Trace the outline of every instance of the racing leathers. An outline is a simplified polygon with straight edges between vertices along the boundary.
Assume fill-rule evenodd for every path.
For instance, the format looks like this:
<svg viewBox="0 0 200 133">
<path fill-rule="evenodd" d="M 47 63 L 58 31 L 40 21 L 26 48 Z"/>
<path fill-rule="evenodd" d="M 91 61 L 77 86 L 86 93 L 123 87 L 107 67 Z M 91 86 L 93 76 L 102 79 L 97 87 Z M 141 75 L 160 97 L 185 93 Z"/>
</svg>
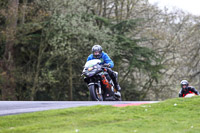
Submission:
<svg viewBox="0 0 200 133">
<path fill-rule="evenodd" d="M 190 86 L 186 87 L 185 89 L 183 88 L 182 87 L 179 93 L 179 97 L 185 97 L 187 94 L 192 93 L 196 93 L 194 94 L 199 95 L 199 93 L 194 87 Z"/>
</svg>

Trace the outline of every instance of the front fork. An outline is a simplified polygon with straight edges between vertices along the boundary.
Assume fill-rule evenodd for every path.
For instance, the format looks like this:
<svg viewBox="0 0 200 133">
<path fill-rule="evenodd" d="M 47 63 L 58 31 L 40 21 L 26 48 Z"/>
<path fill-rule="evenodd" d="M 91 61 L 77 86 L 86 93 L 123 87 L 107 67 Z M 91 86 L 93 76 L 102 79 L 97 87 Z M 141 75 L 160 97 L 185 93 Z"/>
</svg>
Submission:
<svg viewBox="0 0 200 133">
<path fill-rule="evenodd" d="M 98 80 L 98 87 L 99 85 L 98 89 L 100 89 L 98 91 L 101 96 L 102 93 L 100 80 Z"/>
</svg>

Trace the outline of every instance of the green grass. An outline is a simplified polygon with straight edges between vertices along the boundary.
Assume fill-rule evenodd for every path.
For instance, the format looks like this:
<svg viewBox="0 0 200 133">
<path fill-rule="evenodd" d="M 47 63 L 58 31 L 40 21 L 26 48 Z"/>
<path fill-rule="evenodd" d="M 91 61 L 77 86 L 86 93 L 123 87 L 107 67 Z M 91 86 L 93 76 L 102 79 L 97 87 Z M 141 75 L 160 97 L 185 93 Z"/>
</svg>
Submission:
<svg viewBox="0 0 200 133">
<path fill-rule="evenodd" d="M 142 133 L 200 133 L 200 97 L 196 97 L 190 98 L 180 98 L 172 99 L 157 103 L 138 106 L 119 107 L 105 106 L 99 106 L 83 107 L 73 108 L 58 110 L 54 110 L 31 113 L 21 114 L 20 115 L 2 116 L 0 118 L 0 133 L 77 133 L 75 132 L 82 133 L 135 133 L 133 132 Z"/>
</svg>

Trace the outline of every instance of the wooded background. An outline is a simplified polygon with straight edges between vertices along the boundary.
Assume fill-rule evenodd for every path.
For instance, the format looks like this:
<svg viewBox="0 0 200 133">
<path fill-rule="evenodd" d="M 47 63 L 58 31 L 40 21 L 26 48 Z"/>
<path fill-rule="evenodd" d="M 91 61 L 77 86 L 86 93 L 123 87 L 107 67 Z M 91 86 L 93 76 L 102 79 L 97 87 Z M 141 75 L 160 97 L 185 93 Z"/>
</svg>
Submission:
<svg viewBox="0 0 200 133">
<path fill-rule="evenodd" d="M 81 75 L 83 67 L 89 54 L 91 54 L 91 49 L 94 44 L 100 44 L 115 63 L 114 70 L 119 72 L 119 81 L 122 88 L 122 94 L 123 100 L 163 100 L 168 98 L 177 97 L 180 89 L 180 81 L 184 79 L 188 80 L 192 86 L 199 90 L 200 80 L 200 17 L 177 10 L 169 12 L 167 8 L 163 11 L 154 5 L 149 4 L 148 0 L 5 0 L 0 0 L 0 100 L 89 100 L 89 93 Z"/>
</svg>

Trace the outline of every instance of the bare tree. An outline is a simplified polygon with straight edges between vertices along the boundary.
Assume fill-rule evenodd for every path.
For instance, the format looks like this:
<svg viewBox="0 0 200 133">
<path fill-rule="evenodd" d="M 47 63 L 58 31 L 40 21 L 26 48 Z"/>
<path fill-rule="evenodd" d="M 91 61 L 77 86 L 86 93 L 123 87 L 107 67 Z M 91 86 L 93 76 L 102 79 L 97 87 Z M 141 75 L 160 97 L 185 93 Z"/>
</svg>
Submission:
<svg viewBox="0 0 200 133">
<path fill-rule="evenodd" d="M 18 17 L 18 7 L 19 1 L 17 0 L 9 0 L 8 3 L 8 12 L 6 20 L 6 40 L 5 51 L 3 59 L 3 67 L 2 67 L 4 72 L 3 77 L 2 75 L 3 79 L 2 95 L 2 100 L 16 100 L 15 85 L 16 87 L 14 74 L 15 68 L 14 57 L 14 47 L 16 30 Z"/>
</svg>

